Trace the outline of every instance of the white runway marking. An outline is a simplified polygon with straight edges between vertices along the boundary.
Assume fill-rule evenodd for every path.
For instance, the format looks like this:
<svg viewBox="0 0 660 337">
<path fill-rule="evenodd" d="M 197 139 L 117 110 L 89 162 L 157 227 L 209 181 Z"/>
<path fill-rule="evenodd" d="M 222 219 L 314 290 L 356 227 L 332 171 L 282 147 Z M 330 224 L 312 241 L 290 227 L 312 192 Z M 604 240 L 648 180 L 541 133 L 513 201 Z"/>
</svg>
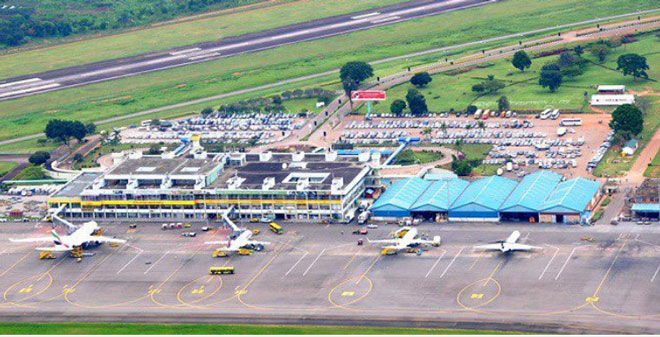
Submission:
<svg viewBox="0 0 660 337">
<path fill-rule="evenodd" d="M 440 278 L 444 277 L 444 276 L 448 270 L 460 254 L 463 251 L 465 247 L 462 247 L 454 257 L 446 268 L 441 275 Z"/>
<path fill-rule="evenodd" d="M 657 275 L 660 270 L 660 264 L 659 264 L 652 277 L 650 281 L 650 282 L 654 282 L 655 279 Z"/>
<path fill-rule="evenodd" d="M 371 12 L 373 13 L 364 14 L 351 17 L 351 19 L 355 20 L 360 19 L 361 19 L 373 16 L 380 15 L 380 12 Z"/>
<path fill-rule="evenodd" d="M 288 275 L 302 260 L 307 254 L 309 253 L 305 252 L 304 253 L 294 265 L 286 272 L 284 276 L 288 276 Z"/>
<path fill-rule="evenodd" d="M 322 255 L 325 251 L 327 249 L 323 249 L 316 258 L 309 266 L 305 271 L 303 274 L 304 277 L 307 273 L 318 260 Z"/>
<path fill-rule="evenodd" d="M 555 280 L 559 280 L 558 279 L 566 266 L 570 260 L 575 251 L 578 247 L 574 247 L 573 249 L 564 263 L 561 268 L 557 275 L 556 274 Z"/>
<path fill-rule="evenodd" d="M 39 78 L 32 78 L 28 79 L 12 82 L 1 84 L 0 83 L 0 88 L 8 87 L 18 85 L 36 82 L 41 81 L 41 79 Z"/>
<path fill-rule="evenodd" d="M 156 262 L 152 263 L 150 267 L 143 273 L 146 274 L 159 262 L 166 256 L 171 252 L 169 250 L 165 252 Z"/>
<path fill-rule="evenodd" d="M 371 21 L 372 24 L 376 24 L 385 22 L 395 20 L 401 18 L 398 16 L 391 16 L 393 17 L 389 17 L 377 20 Z"/>
<path fill-rule="evenodd" d="M 429 270 L 425 276 L 426 279 L 434 269 L 436 266 L 440 261 L 445 254 L 447 252 L 445 251 L 444 250 L 440 256 Z"/>
<path fill-rule="evenodd" d="M 177 55 L 184 54 L 192 52 L 200 51 L 202 49 L 198 47 L 194 48 L 193 48 L 177 51 L 168 53 L 171 55 Z"/>
<path fill-rule="evenodd" d="M 555 252 L 546 266 L 543 271 L 540 275 L 538 279 L 541 280 L 544 275 L 553 261 L 557 255 L 559 251 L 559 248 L 555 247 L 553 247 L 557 250 Z"/>
<path fill-rule="evenodd" d="M 27 93 L 41 90 L 48 89 L 60 86 L 60 84 L 58 83 L 53 83 L 45 85 L 39 86 L 18 90 L 2 93 L 0 94 L 0 98 Z"/>
<path fill-rule="evenodd" d="M 213 52 L 215 53 L 205 54 L 190 57 L 187 59 L 191 60 L 195 60 L 212 57 L 221 55 L 221 54 L 217 52 Z"/>
<path fill-rule="evenodd" d="M 137 255 L 128 262 L 116 273 L 117 275 L 121 273 L 124 269 L 136 259 L 143 253 L 143 250 L 140 250 L 140 253 L 139 251 Z M 145 273 L 146 275 L 146 272 Z"/>
</svg>

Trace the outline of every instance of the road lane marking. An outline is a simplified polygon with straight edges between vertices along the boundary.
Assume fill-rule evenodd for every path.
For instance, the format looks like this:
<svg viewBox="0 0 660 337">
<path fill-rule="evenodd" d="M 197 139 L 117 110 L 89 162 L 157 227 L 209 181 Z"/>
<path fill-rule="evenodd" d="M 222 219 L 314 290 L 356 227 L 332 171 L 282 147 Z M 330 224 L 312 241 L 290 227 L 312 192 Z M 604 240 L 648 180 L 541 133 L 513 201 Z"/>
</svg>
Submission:
<svg viewBox="0 0 660 337">
<path fill-rule="evenodd" d="M 169 250 L 165 252 L 156 262 L 152 263 L 150 267 L 143 273 L 146 274 L 159 262 L 166 256 L 170 253 L 170 250 Z"/>
<path fill-rule="evenodd" d="M 554 279 L 557 280 L 559 280 L 558 279 L 566 266 L 570 260 L 575 251 L 578 247 L 574 247 L 573 249 L 562 266 L 560 270 Z"/>
<path fill-rule="evenodd" d="M 484 284 L 484 287 L 487 286 L 490 281 L 493 280 L 493 277 L 495 274 L 501 267 L 504 263 L 504 261 L 501 261 L 494 269 L 491 273 L 486 280 Z"/>
<path fill-rule="evenodd" d="M 356 285 L 358 285 L 361 281 L 372 268 L 375 264 L 380 258 L 383 255 L 378 255 L 367 269 L 358 279 L 356 282 Z"/>
<path fill-rule="evenodd" d="M 429 270 L 425 276 L 426 279 L 434 269 L 436 266 L 440 261 L 445 254 L 447 252 L 445 251 L 444 250 L 440 256 Z"/>
<path fill-rule="evenodd" d="M 449 269 L 460 254 L 464 249 L 466 247 L 462 247 L 454 257 L 443 272 L 440 277 L 441 278 L 443 278 L 446 273 Z"/>
<path fill-rule="evenodd" d="M 472 264 L 469 269 L 470 270 L 474 269 L 473 268 L 479 260 L 484 253 L 484 251 L 481 251 L 478 256 L 477 256 Z"/>
<path fill-rule="evenodd" d="M 540 275 L 538 279 L 541 280 L 544 275 L 553 261 L 557 255 L 559 251 L 559 248 L 554 247 L 556 248 L 555 252 L 547 264 L 543 271 Z"/>
<path fill-rule="evenodd" d="M 307 254 L 309 253 L 305 252 L 304 253 L 290 269 L 286 272 L 284 276 L 288 276 L 291 271 L 297 266 Z"/>
<path fill-rule="evenodd" d="M 327 249 L 323 249 L 316 258 L 309 266 L 304 272 L 302 276 L 305 276 L 307 273 L 318 260 L 322 255 L 325 251 Z"/>
<path fill-rule="evenodd" d="M 603 285 L 605 281 L 608 277 L 615 263 L 626 245 L 628 241 L 629 236 L 627 235 L 625 240 L 618 251 L 616 255 L 602 279 L 592 296 L 593 298 L 597 298 L 598 293 Z"/>
<path fill-rule="evenodd" d="M 357 256 L 360 250 L 360 247 L 357 248 L 355 252 L 351 258 L 346 264 L 343 268 L 343 270 L 346 270 L 348 267 L 354 260 Z"/>
</svg>

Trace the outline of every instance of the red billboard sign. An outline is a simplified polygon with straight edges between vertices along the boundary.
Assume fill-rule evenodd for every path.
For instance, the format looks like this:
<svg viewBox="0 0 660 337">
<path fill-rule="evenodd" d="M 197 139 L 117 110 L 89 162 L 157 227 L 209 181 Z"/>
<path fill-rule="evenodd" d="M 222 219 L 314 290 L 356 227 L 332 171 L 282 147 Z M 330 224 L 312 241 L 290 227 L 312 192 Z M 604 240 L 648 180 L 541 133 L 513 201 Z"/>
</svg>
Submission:
<svg viewBox="0 0 660 337">
<path fill-rule="evenodd" d="M 362 90 L 358 91 L 351 91 L 351 97 L 353 101 L 382 101 L 386 100 L 386 92 L 378 90 Z"/>
</svg>

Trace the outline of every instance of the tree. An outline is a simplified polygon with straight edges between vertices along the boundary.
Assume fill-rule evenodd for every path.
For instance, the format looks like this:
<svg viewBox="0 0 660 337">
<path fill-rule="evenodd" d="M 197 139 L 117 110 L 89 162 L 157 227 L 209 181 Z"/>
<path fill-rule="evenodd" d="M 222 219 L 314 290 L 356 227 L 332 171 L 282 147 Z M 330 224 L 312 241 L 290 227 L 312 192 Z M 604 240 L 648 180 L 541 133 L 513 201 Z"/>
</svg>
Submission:
<svg viewBox="0 0 660 337">
<path fill-rule="evenodd" d="M 590 51 L 593 56 L 598 58 L 599 62 L 604 62 L 607 55 L 611 51 L 609 50 L 611 49 L 604 44 L 600 43 L 595 45 L 590 48 Z"/>
<path fill-rule="evenodd" d="M 410 80 L 410 83 L 418 87 L 425 87 L 428 83 L 432 82 L 432 78 L 429 74 L 428 72 L 421 72 L 413 75 Z"/>
<path fill-rule="evenodd" d="M 562 75 L 560 69 L 558 65 L 553 63 L 549 63 L 551 64 L 544 65 L 541 70 L 540 74 L 539 83 L 543 88 L 549 88 L 551 92 L 555 92 L 560 86 L 562 82 Z"/>
<path fill-rule="evenodd" d="M 643 129 L 643 114 L 639 108 L 630 104 L 625 104 L 616 108 L 616 109 L 612 114 L 612 119 L 608 125 L 616 132 L 629 132 L 634 135 L 638 135 Z"/>
<path fill-rule="evenodd" d="M 485 126 L 486 127 L 484 122 L 480 120 L 480 121 L 477 122 L 477 127 L 483 130 L 485 130 Z"/>
<path fill-rule="evenodd" d="M 88 122 L 90 123 L 85 124 L 86 131 L 88 135 L 90 134 L 94 134 L 96 131 L 96 125 L 92 122 Z"/>
<path fill-rule="evenodd" d="M 499 111 L 502 111 L 509 110 L 510 106 L 510 104 L 506 96 L 501 96 L 498 100 L 497 102 Z"/>
<path fill-rule="evenodd" d="M 344 64 L 340 70 L 340 78 L 342 82 L 342 85 L 346 94 L 349 98 L 349 100 L 352 104 L 350 93 L 358 88 L 361 82 L 373 76 L 373 68 L 368 63 L 360 61 L 352 61 Z"/>
<path fill-rule="evenodd" d="M 152 144 L 149 149 L 148 152 L 149 155 L 156 155 L 160 154 L 160 145 L 158 144 Z"/>
<path fill-rule="evenodd" d="M 203 118 L 206 118 L 213 113 L 213 108 L 208 106 L 201 110 L 201 114 Z"/>
<path fill-rule="evenodd" d="M 82 141 L 87 134 L 87 129 L 83 123 L 79 121 L 70 121 L 68 125 L 68 131 L 70 132 L 70 136 L 78 140 L 78 142 L 82 142 Z"/>
<path fill-rule="evenodd" d="M 650 69 L 646 61 L 646 58 L 637 54 L 625 54 L 620 56 L 617 61 L 617 70 L 622 70 L 624 75 L 632 75 L 634 80 L 641 77 L 648 79 L 648 75 L 646 71 Z"/>
<path fill-rule="evenodd" d="M 470 114 L 474 114 L 478 109 L 477 106 L 473 105 L 469 105 L 466 110 L 466 113 Z"/>
<path fill-rule="evenodd" d="M 431 127 L 427 127 L 422 130 L 423 135 L 427 135 L 431 134 L 432 130 L 432 128 Z"/>
<path fill-rule="evenodd" d="M 392 114 L 400 115 L 406 107 L 406 102 L 400 99 L 397 99 L 393 101 L 390 107 L 390 112 L 394 113 Z"/>
<path fill-rule="evenodd" d="M 579 57 L 584 53 L 584 48 L 580 45 L 576 45 L 578 46 L 575 46 L 574 50 L 573 50 L 575 54 Z"/>
<path fill-rule="evenodd" d="M 531 60 L 525 51 L 521 50 L 514 54 L 512 61 L 512 65 L 516 68 L 524 72 L 525 69 L 530 68 L 532 63 Z"/>
<path fill-rule="evenodd" d="M 470 175 L 472 171 L 472 167 L 468 161 L 466 160 L 456 160 L 452 162 L 451 166 L 453 171 L 459 176 L 468 176 Z"/>
<path fill-rule="evenodd" d="M 493 75 L 488 75 L 488 78 L 482 82 L 472 86 L 472 92 L 491 94 L 503 89 L 505 85 L 502 81 L 495 79 Z"/>
<path fill-rule="evenodd" d="M 45 163 L 50 159 L 50 154 L 47 152 L 43 151 L 39 151 L 32 154 L 29 158 L 29 162 L 34 165 L 41 165 Z"/>
<path fill-rule="evenodd" d="M 83 161 L 84 158 L 82 154 L 80 153 L 76 153 L 73 158 L 73 159 L 75 162 L 79 162 Z"/>
<path fill-rule="evenodd" d="M 420 115 L 428 112 L 428 108 L 426 103 L 425 98 L 420 92 L 415 89 L 409 89 L 406 96 L 406 100 L 411 112 L 416 115 Z"/>
<path fill-rule="evenodd" d="M 575 59 L 571 53 L 567 52 L 564 52 L 559 55 L 557 62 L 557 65 L 561 68 L 571 67 L 571 66 L 575 65 Z"/>
<path fill-rule="evenodd" d="M 279 95 L 274 95 L 272 98 L 272 103 L 277 105 L 281 105 L 282 103 L 282 97 Z"/>
<path fill-rule="evenodd" d="M 53 119 L 48 122 L 46 127 L 44 131 L 47 138 L 52 139 L 56 139 L 66 144 L 67 144 L 70 137 L 65 131 L 65 125 L 64 121 L 57 119 Z"/>
</svg>

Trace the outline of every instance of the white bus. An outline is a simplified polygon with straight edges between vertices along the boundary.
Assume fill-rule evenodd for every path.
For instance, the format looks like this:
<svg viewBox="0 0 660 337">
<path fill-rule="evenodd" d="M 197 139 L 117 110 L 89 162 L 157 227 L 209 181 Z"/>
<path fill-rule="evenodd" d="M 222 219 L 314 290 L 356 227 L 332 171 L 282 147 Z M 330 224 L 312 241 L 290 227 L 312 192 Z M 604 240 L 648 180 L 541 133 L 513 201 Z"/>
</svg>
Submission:
<svg viewBox="0 0 660 337">
<path fill-rule="evenodd" d="M 582 124 L 582 119 L 580 118 L 565 118 L 560 121 L 560 125 L 563 126 L 581 126 Z"/>
<path fill-rule="evenodd" d="M 153 120 L 144 120 L 139 124 L 143 127 L 146 127 L 151 125 L 152 121 Z"/>
</svg>

